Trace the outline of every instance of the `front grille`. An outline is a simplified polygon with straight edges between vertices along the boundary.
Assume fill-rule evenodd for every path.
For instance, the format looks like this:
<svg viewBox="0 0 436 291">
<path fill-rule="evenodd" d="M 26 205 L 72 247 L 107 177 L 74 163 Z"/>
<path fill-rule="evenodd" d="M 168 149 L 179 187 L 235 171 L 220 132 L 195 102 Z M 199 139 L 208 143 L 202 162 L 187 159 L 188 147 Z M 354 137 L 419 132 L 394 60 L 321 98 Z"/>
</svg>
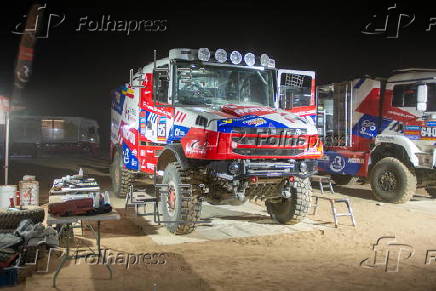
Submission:
<svg viewBox="0 0 436 291">
<path fill-rule="evenodd" d="M 307 133 L 307 129 L 289 128 L 232 128 L 232 141 L 237 143 L 241 145 L 264 146 L 275 146 L 279 147 L 294 146 L 302 146 L 306 144 L 306 137 L 303 136 Z"/>
<path fill-rule="evenodd" d="M 267 148 L 269 149 L 261 148 L 237 148 L 232 150 L 234 152 L 241 155 L 248 156 L 295 156 L 304 152 L 304 149 L 275 149 Z"/>
<path fill-rule="evenodd" d="M 307 129 L 305 128 L 273 128 L 267 127 L 263 128 L 245 127 L 236 127 L 232 128 L 232 133 L 249 134 L 258 134 L 277 135 L 281 135 L 285 136 L 294 135 L 303 135 L 307 134 Z"/>
</svg>

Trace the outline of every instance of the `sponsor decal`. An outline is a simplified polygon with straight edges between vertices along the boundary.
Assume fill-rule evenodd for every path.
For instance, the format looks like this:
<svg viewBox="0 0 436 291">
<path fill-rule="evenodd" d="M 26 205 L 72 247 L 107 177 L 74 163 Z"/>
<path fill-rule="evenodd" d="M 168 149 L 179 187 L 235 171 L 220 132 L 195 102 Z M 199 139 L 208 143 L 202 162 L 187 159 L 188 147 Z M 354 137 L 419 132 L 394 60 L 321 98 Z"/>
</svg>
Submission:
<svg viewBox="0 0 436 291">
<path fill-rule="evenodd" d="M 339 155 L 335 155 L 330 163 L 330 169 L 334 172 L 340 172 L 345 168 L 346 164 L 345 158 Z"/>
<path fill-rule="evenodd" d="M 157 139 L 160 141 L 165 141 L 166 139 L 166 135 L 167 121 L 165 117 L 160 117 L 158 122 L 157 129 Z"/>
<path fill-rule="evenodd" d="M 187 144 L 185 149 L 186 153 L 191 154 L 205 154 L 206 152 L 206 143 L 208 142 L 201 142 L 198 140 L 193 140 L 191 143 Z"/>
<path fill-rule="evenodd" d="M 176 111 L 174 118 L 174 121 L 178 123 L 182 123 L 185 119 L 187 115 L 188 114 L 180 111 Z"/>
<path fill-rule="evenodd" d="M 421 133 L 422 139 L 429 139 L 431 140 L 436 139 L 436 127 L 422 127 L 421 129 Z"/>
<path fill-rule="evenodd" d="M 262 125 L 266 123 L 265 119 L 258 117 L 260 118 L 257 118 L 249 120 L 243 121 L 243 123 L 248 125 L 253 126 L 253 125 L 257 127 L 258 126 Z"/>
<path fill-rule="evenodd" d="M 125 100 L 125 96 L 120 93 L 121 92 L 115 91 L 114 94 L 112 102 L 112 109 L 114 110 L 121 115 L 123 111 L 124 102 Z"/>
<path fill-rule="evenodd" d="M 123 162 L 127 169 L 138 170 L 138 160 L 135 154 L 136 154 L 136 151 L 131 151 L 128 146 L 127 146 L 124 142 L 122 147 L 123 149 Z"/>
</svg>

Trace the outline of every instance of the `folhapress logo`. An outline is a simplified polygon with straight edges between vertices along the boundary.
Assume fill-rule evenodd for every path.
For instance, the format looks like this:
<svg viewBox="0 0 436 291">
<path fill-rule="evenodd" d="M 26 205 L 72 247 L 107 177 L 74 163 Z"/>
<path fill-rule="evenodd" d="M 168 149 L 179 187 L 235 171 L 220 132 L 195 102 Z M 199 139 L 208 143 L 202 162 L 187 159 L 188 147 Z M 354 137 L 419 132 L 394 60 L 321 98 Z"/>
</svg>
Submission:
<svg viewBox="0 0 436 291">
<path fill-rule="evenodd" d="M 399 7 L 396 3 L 391 6 L 387 7 L 383 14 L 381 13 L 372 15 L 372 19 L 365 25 L 361 32 L 362 33 L 368 35 L 380 35 L 385 37 L 389 39 L 398 39 L 402 30 L 408 27 L 417 26 L 418 21 L 416 21 L 419 17 L 412 11 L 406 10 Z M 426 20 L 422 20 L 418 23 L 425 23 L 425 27 L 421 28 L 427 32 L 436 31 L 436 17 L 430 17 Z"/>
<path fill-rule="evenodd" d="M 64 22 L 66 17 L 65 14 L 61 14 L 49 13 L 47 7 L 47 3 L 37 8 L 37 13 L 34 15 L 23 15 L 23 21 L 16 24 L 12 32 L 14 34 L 22 35 L 27 33 L 31 33 L 35 34 L 35 37 L 45 39 L 49 37 L 49 32 L 53 29 L 59 26 Z"/>
</svg>

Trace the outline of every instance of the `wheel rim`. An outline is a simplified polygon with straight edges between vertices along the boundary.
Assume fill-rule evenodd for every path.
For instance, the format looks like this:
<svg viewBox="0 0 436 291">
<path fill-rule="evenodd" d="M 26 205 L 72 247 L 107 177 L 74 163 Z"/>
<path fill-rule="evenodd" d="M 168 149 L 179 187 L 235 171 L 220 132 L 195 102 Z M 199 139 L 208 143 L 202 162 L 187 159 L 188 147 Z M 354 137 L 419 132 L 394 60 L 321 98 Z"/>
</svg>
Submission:
<svg viewBox="0 0 436 291">
<path fill-rule="evenodd" d="M 392 192 L 396 190 L 398 185 L 398 180 L 396 176 L 393 172 L 389 170 L 385 170 L 380 176 L 378 180 L 378 183 L 380 187 L 383 191 L 390 192 Z"/>
<path fill-rule="evenodd" d="M 166 202 L 168 212 L 170 216 L 173 216 L 175 212 L 176 204 L 176 192 L 175 187 L 172 183 L 170 184 L 169 185 L 168 189 L 167 204 Z"/>
</svg>

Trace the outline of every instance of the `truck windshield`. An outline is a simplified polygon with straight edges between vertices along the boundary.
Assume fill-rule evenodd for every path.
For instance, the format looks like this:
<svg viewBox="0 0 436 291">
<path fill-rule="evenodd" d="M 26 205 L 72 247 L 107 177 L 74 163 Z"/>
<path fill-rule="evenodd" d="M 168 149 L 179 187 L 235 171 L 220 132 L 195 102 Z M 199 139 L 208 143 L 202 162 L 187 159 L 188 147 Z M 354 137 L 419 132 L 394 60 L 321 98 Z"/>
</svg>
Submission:
<svg viewBox="0 0 436 291">
<path fill-rule="evenodd" d="M 233 104 L 256 105 L 268 106 L 272 107 L 274 103 L 274 83 L 272 70 L 261 70 L 257 69 L 232 66 L 224 66 L 204 65 L 189 63 L 178 63 L 176 69 L 176 91 L 175 104 L 180 105 L 198 105 L 200 106 Z"/>
</svg>

